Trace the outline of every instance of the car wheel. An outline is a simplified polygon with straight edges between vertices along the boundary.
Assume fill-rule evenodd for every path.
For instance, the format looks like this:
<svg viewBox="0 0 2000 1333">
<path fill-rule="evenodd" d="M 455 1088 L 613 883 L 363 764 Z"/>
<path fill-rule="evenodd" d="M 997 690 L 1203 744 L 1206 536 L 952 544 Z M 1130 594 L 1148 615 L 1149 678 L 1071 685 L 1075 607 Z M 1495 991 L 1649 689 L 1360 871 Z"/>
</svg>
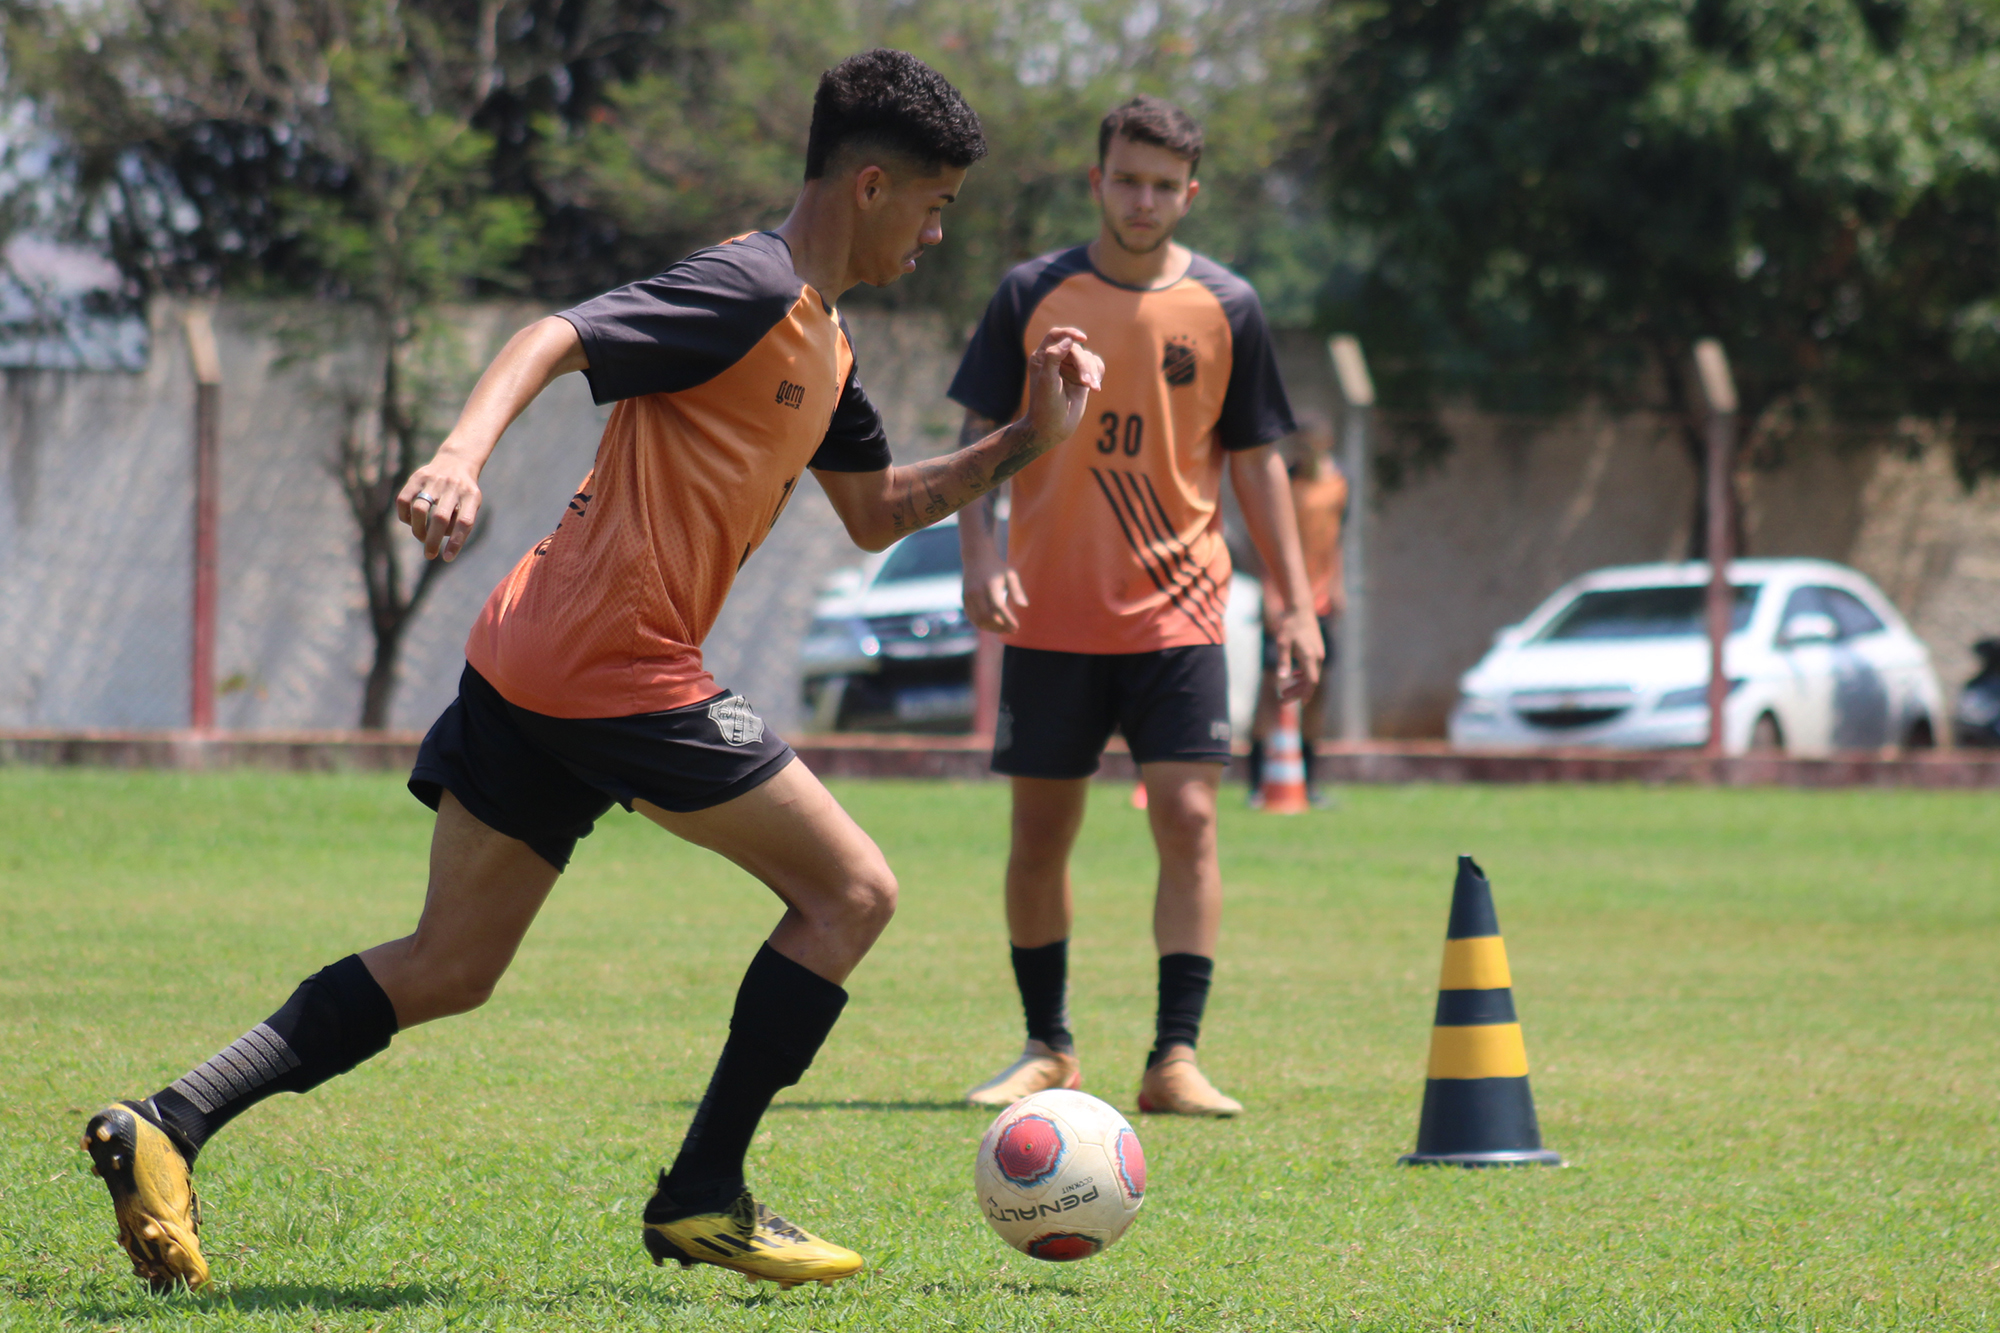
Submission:
<svg viewBox="0 0 2000 1333">
<path fill-rule="evenodd" d="M 1749 750 L 1751 754 L 1767 756 L 1781 756 L 1784 752 L 1783 734 L 1777 720 L 1771 713 L 1764 713 L 1756 720 L 1750 739 Z"/>
<path fill-rule="evenodd" d="M 1937 743 L 1933 726 L 1928 716 L 1919 716 L 1906 727 L 1901 743 L 1901 748 L 1906 751 L 1934 749 Z"/>
</svg>

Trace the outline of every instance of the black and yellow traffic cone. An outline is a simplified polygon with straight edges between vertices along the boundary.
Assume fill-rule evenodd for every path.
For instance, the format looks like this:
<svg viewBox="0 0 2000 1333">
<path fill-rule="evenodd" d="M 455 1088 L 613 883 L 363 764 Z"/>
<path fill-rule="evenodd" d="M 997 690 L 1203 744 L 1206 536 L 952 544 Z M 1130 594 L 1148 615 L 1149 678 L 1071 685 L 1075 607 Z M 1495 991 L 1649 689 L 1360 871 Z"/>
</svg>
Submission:
<svg viewBox="0 0 2000 1333">
<path fill-rule="evenodd" d="M 1512 1001 L 1510 972 L 1487 878 L 1470 856 L 1460 856 L 1449 922 L 1416 1152 L 1401 1157 L 1398 1164 L 1455 1164 L 1468 1167 L 1525 1164 L 1563 1165 L 1559 1154 L 1543 1148 L 1529 1084 L 1525 1043 Z"/>
</svg>

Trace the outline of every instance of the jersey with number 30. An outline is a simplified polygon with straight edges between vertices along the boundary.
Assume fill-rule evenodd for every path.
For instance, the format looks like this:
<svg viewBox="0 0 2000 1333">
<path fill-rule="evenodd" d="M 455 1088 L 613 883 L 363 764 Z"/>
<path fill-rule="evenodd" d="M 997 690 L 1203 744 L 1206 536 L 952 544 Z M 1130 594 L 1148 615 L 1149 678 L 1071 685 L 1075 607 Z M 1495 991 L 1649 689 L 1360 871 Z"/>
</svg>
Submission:
<svg viewBox="0 0 2000 1333">
<path fill-rule="evenodd" d="M 1295 429 L 1259 301 L 1247 281 L 1198 254 L 1182 279 L 1162 289 L 1134 289 L 1099 275 L 1081 245 L 1019 265 L 1003 279 L 965 353 L 949 394 L 955 401 L 994 421 L 1012 421 L 1026 404 L 1026 359 L 1053 326 L 1079 327 L 1105 364 L 1102 391 L 1094 392 L 1079 432 L 1014 477 L 1007 551 L 1027 598 L 1012 645 L 1048 650 L 1111 655 L 1223 642 L 1230 565 L 1217 506 L 1224 453 L 1268 444 Z"/>
</svg>

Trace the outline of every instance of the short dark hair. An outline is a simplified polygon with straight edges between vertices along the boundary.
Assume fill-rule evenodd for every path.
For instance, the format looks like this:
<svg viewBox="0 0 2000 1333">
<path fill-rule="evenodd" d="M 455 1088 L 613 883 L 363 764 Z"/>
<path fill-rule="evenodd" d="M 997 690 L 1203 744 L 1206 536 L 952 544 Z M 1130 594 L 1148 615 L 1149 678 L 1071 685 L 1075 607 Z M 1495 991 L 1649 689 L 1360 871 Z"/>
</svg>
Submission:
<svg viewBox="0 0 2000 1333">
<path fill-rule="evenodd" d="M 1177 105 L 1149 95 L 1140 95 L 1111 110 L 1101 122 L 1099 134 L 1099 165 L 1103 164 L 1114 135 L 1135 142 L 1160 146 L 1190 162 L 1190 176 L 1198 166 L 1204 147 L 1203 131 L 1199 122 Z"/>
<path fill-rule="evenodd" d="M 816 94 L 807 150 L 805 180 L 823 178 L 829 162 L 842 147 L 857 143 L 914 160 L 933 173 L 946 167 L 967 168 L 989 151 L 977 116 L 954 87 L 926 63 L 902 51 L 880 48 L 853 55 L 822 75 Z"/>
</svg>

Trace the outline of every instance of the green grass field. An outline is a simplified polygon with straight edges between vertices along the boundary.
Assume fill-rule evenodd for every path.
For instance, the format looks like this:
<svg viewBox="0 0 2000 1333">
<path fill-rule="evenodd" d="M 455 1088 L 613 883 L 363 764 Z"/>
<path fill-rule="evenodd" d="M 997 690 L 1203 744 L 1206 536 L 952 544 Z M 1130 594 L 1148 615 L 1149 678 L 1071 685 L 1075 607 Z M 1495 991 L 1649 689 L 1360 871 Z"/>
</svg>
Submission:
<svg viewBox="0 0 2000 1333">
<path fill-rule="evenodd" d="M 218 1137 L 200 1161 L 214 1284 L 201 1296 L 152 1297 L 130 1276 L 76 1135 L 95 1103 L 154 1089 L 258 1021 L 320 964 L 406 929 L 418 904 L 429 817 L 392 777 L 191 776 L 0 770 L 0 1280 L 0 1327 L 121 1329 L 877 1329 L 1968 1330 L 2000 1327 L 2000 1038 L 2000 811 L 1992 795 L 1556 788 L 1354 788 L 1338 810 L 1285 820 L 1229 809 L 1222 834 L 1230 903 L 1204 1063 L 1251 1111 L 1235 1123 L 1139 1122 L 1152 1172 L 1146 1211 L 1119 1247 L 1082 1265 L 1041 1265 L 1002 1247 L 974 1211 L 970 1156 L 987 1119 L 954 1100 L 1019 1044 L 997 898 L 1006 794 L 1000 785 L 845 784 L 838 794 L 883 844 L 903 883 L 903 912 L 853 983 L 848 1014 L 812 1074 L 772 1110 L 751 1161 L 753 1181 L 782 1211 L 867 1255 L 870 1270 L 833 1290 L 752 1288 L 726 1273 L 651 1268 L 635 1219 L 711 1065 L 738 976 L 775 913 L 764 891 L 731 868 L 615 811 L 586 843 L 493 1003 L 478 1013 L 402 1035 L 387 1054 L 309 1096 L 273 1098 Z M 1414 1135 L 1454 854 L 1476 853 L 1495 882 L 1545 1137 L 1571 1167 L 1487 1172 L 1397 1168 Z M 1129 1111 L 1151 1021 L 1150 844 L 1121 787 L 1099 789 L 1079 855 L 1073 1004 L 1088 1088 Z"/>
</svg>

